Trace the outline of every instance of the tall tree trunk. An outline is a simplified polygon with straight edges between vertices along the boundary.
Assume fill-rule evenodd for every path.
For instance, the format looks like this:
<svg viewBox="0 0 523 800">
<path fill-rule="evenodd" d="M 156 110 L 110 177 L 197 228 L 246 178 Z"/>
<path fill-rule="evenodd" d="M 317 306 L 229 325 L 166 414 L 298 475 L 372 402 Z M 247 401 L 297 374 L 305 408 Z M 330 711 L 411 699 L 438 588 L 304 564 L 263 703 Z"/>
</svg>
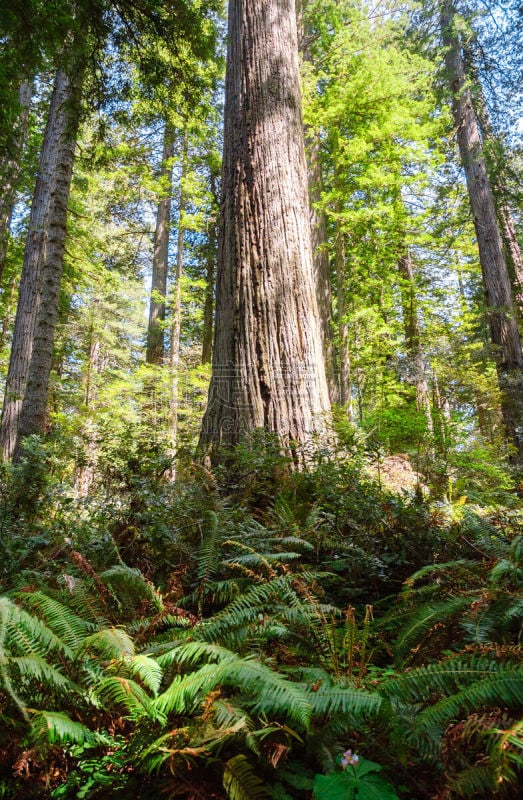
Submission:
<svg viewBox="0 0 523 800">
<path fill-rule="evenodd" d="M 163 149 L 160 179 L 160 198 L 158 204 L 156 225 L 153 250 L 152 279 L 147 339 L 146 358 L 146 363 L 159 365 L 163 363 L 164 355 L 164 340 L 165 302 L 167 287 L 169 234 L 172 196 L 173 163 L 175 140 L 175 134 L 172 126 L 167 121 L 164 130 Z"/>
<path fill-rule="evenodd" d="M 428 431 L 433 434 L 433 425 L 431 407 L 431 401 L 421 343 L 421 337 L 417 304 L 413 264 L 409 248 L 398 258 L 398 270 L 402 280 L 401 288 L 402 306 L 406 345 L 409 363 L 409 376 L 416 389 L 416 406 L 418 410 L 424 412 L 426 418 Z"/>
<path fill-rule="evenodd" d="M 82 70 L 78 69 L 75 74 L 71 71 L 71 78 L 63 74 L 65 99 L 61 111 L 64 117 L 56 161 L 54 185 L 50 204 L 45 262 L 42 272 L 41 293 L 25 392 L 21 409 L 14 458 L 19 460 L 23 452 L 23 440 L 27 435 L 45 432 L 47 397 L 52 361 L 55 331 L 58 314 L 59 299 L 66 239 L 68 206 L 77 136 L 80 116 L 82 77 Z"/>
<path fill-rule="evenodd" d="M 335 246 L 337 290 L 337 306 L 339 341 L 339 404 L 346 408 L 349 419 L 353 421 L 352 391 L 351 370 L 349 342 L 349 332 L 347 316 L 348 312 L 346 299 L 345 248 L 344 234 L 340 227 L 337 233 Z"/>
<path fill-rule="evenodd" d="M 30 106 L 33 89 L 33 84 L 27 81 L 21 84 L 19 91 L 19 102 L 20 110 L 17 124 L 11 138 L 11 145 L 10 150 L 0 164 L 0 179 L 2 186 L 0 197 L 0 287 L 2 283 L 9 240 L 11 222 L 21 170 L 21 161 L 24 144 L 27 134 Z"/>
<path fill-rule="evenodd" d="M 316 206 L 320 201 L 323 188 L 319 133 L 312 128 L 305 126 L 304 130 L 309 194 L 311 239 L 315 293 L 318 309 L 326 375 L 331 404 L 340 402 L 340 390 L 337 384 L 336 373 L 336 357 L 334 344 L 331 275 L 325 212 Z M 296 5 L 299 51 L 304 63 L 311 63 L 310 40 L 311 36 L 310 27 L 307 22 L 307 15 L 309 0 L 297 0 Z"/>
<path fill-rule="evenodd" d="M 510 280 L 497 221 L 493 194 L 487 171 L 470 90 L 466 80 L 462 50 L 458 34 L 454 29 L 455 10 L 451 2 L 444 2 L 441 15 L 442 36 L 446 49 L 445 60 L 453 101 L 452 107 L 462 164 L 465 172 L 470 203 L 474 219 L 487 306 L 491 339 L 494 346 L 497 371 L 502 400 L 502 411 L 507 434 L 516 449 L 516 462 L 523 463 L 523 355 L 513 300 Z"/>
<path fill-rule="evenodd" d="M 68 84 L 65 74 L 60 70 L 56 73 L 47 122 L 43 140 L 31 210 L 18 295 L 18 299 L 2 415 L 0 438 L 3 458 L 9 460 L 12 456 L 15 447 L 19 419 L 32 350 L 34 333 L 38 309 L 41 278 L 45 255 L 49 206 L 54 184 L 58 151 L 66 123 L 65 104 L 67 96 Z"/>
<path fill-rule="evenodd" d="M 201 436 L 201 445 L 233 445 L 258 427 L 274 432 L 299 461 L 294 443 L 303 444 L 315 433 L 325 430 L 325 415 L 330 408 L 314 284 L 299 75 L 297 32 L 294 0 L 229 0 L 229 45 L 226 84 L 223 178 L 223 211 L 219 250 L 213 371 Z"/>
<path fill-rule="evenodd" d="M 213 214 L 209 222 L 208 235 L 208 242 L 206 264 L 206 278 L 205 299 L 203 321 L 202 356 L 202 364 L 207 364 L 211 362 L 212 354 L 213 328 L 214 308 L 215 272 L 217 237 L 217 227 L 216 216 Z M 216 177 L 211 170 L 210 181 L 211 193 L 218 207 Z"/>
<path fill-rule="evenodd" d="M 339 391 L 336 379 L 332 308 L 332 297 L 329 254 L 327 247 L 327 230 L 325 213 L 317 208 L 323 187 L 322 180 L 319 141 L 317 134 L 306 130 L 308 177 L 310 208 L 311 238 L 315 287 L 323 349 L 325 368 L 331 404 L 340 401 L 343 406 L 347 401 L 341 401 L 341 386 Z"/>
<path fill-rule="evenodd" d="M 179 214 L 177 240 L 177 253 L 172 307 L 171 342 L 171 355 L 170 359 L 171 375 L 171 383 L 169 433 L 171 451 L 173 460 L 170 472 L 171 481 L 175 476 L 175 461 L 177 446 L 178 422 L 179 387 L 180 338 L 181 330 L 181 285 L 183 273 L 184 237 L 185 214 L 187 205 L 187 197 L 185 184 L 187 176 L 188 160 L 188 136 L 185 130 L 183 142 L 182 167 L 180 184 L 179 205 Z"/>
<path fill-rule="evenodd" d="M 475 111 L 481 132 L 483 144 L 487 146 L 487 168 L 490 167 L 489 176 L 492 186 L 499 226 L 513 288 L 513 292 L 521 316 L 523 312 L 523 259 L 520 246 L 518 241 L 513 217 L 508 200 L 508 194 L 503 175 L 502 159 L 500 155 L 501 142 L 494 131 L 476 65 L 470 47 L 465 44 L 464 49 L 464 63 L 465 73 L 473 83 L 475 98 Z"/>
</svg>

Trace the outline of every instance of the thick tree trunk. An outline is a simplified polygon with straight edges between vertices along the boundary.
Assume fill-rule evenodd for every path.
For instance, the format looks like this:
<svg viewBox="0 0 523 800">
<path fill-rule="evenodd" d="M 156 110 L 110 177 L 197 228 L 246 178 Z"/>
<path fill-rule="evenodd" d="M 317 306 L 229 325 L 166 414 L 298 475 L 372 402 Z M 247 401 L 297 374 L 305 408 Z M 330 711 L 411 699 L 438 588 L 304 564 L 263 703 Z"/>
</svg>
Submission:
<svg viewBox="0 0 523 800">
<path fill-rule="evenodd" d="M 0 179 L 1 183 L 0 204 L 0 285 L 2 284 L 9 239 L 12 215 L 16 198 L 16 193 L 20 176 L 22 152 L 27 133 L 30 106 L 33 89 L 32 82 L 22 82 L 19 91 L 19 102 L 20 110 L 17 124 L 12 136 L 10 151 L 0 163 Z"/>
<path fill-rule="evenodd" d="M 185 185 L 187 176 L 188 158 L 188 141 L 187 132 L 184 132 L 182 166 L 180 185 L 178 230 L 177 237 L 177 253 L 172 306 L 171 341 L 170 367 L 171 371 L 171 386 L 169 422 L 169 429 L 170 447 L 173 459 L 170 474 L 171 481 L 175 479 L 175 462 L 177 447 L 178 423 L 179 388 L 180 339 L 181 329 L 181 285 L 183 273 L 184 243 L 184 218 L 187 206 L 187 197 Z"/>
<path fill-rule="evenodd" d="M 214 311 L 215 271 L 217 240 L 217 225 L 214 213 L 209 222 L 208 235 L 208 242 L 206 264 L 206 281 L 203 323 L 202 352 L 202 364 L 207 364 L 211 362 L 212 354 L 213 330 Z M 213 199 L 215 199 L 217 194 L 216 187 L 216 177 L 211 171 L 210 182 L 210 186 Z"/>
<path fill-rule="evenodd" d="M 146 355 L 146 363 L 162 365 L 164 357 L 164 328 L 166 301 L 168 265 L 169 232 L 172 198 L 172 187 L 173 163 L 175 140 L 174 130 L 170 124 L 166 122 L 164 132 L 163 149 L 160 179 L 161 185 L 158 206 L 153 251 L 152 276 Z"/>
<path fill-rule="evenodd" d="M 274 432 L 294 455 L 297 451 L 293 443 L 302 444 L 325 429 L 325 415 L 330 408 L 314 283 L 299 77 L 297 32 L 294 0 L 229 0 L 229 46 L 226 85 L 222 221 L 219 244 L 215 339 L 211 385 L 201 433 L 201 445 L 233 445 L 258 427 Z"/>
<path fill-rule="evenodd" d="M 66 123 L 65 105 L 68 88 L 67 78 L 63 72 L 57 71 L 55 79 L 48 119 L 43 141 L 31 210 L 19 289 L 17 307 L 3 407 L 0 438 L 3 458 L 9 460 L 12 456 L 15 447 L 19 419 L 32 350 L 34 333 L 38 309 L 41 277 L 45 255 L 49 206 L 54 184 L 58 151 Z"/>
<path fill-rule="evenodd" d="M 495 203 L 482 149 L 477 120 L 473 107 L 471 93 L 466 80 L 462 50 L 458 35 L 453 29 L 455 11 L 452 3 L 445 2 L 442 8 L 441 21 L 443 40 L 446 47 L 445 61 L 453 100 L 453 112 L 462 164 L 465 172 L 470 203 L 474 219 L 487 306 L 491 339 L 494 346 L 498 378 L 502 397 L 502 411 L 507 434 L 516 448 L 516 461 L 523 462 L 523 354 L 516 317 L 509 275 L 496 215 Z"/>
<path fill-rule="evenodd" d="M 416 292 L 412 259 L 408 247 L 405 252 L 398 260 L 398 270 L 402 280 L 401 288 L 403 317 L 407 352 L 408 358 L 409 378 L 416 390 L 416 406 L 418 410 L 424 412 L 426 418 L 428 431 L 433 434 L 433 426 L 430 394 L 426 376 L 426 372 L 421 343 L 421 336 L 416 298 Z"/>
<path fill-rule="evenodd" d="M 481 133 L 483 142 L 488 148 L 487 152 L 489 157 L 487 163 L 498 217 L 498 221 L 514 295 L 520 315 L 523 313 L 523 259 L 510 206 L 508 200 L 508 194 L 503 175 L 503 160 L 500 156 L 502 145 L 494 131 L 476 65 L 470 47 L 464 46 L 464 63 L 465 73 L 473 83 L 475 99 L 475 110 Z"/>
<path fill-rule="evenodd" d="M 47 399 L 59 302 L 66 237 L 68 206 L 80 113 L 82 73 L 79 69 L 71 78 L 64 74 L 64 102 L 60 112 L 64 117 L 56 161 L 54 185 L 50 203 L 45 261 L 42 273 L 40 300 L 26 387 L 20 415 L 14 459 L 18 461 L 23 452 L 23 440 L 27 435 L 45 432 Z"/>
</svg>

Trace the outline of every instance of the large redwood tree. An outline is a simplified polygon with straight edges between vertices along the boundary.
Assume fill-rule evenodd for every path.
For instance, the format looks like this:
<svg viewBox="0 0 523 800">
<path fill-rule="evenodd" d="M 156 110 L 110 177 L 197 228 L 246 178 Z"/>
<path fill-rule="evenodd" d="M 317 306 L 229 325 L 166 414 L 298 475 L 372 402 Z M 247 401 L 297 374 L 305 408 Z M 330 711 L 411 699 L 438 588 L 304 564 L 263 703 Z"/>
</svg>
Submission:
<svg viewBox="0 0 523 800">
<path fill-rule="evenodd" d="M 257 427 L 276 433 L 285 446 L 305 443 L 314 434 L 324 430 L 329 403 L 317 302 L 315 294 L 301 104 L 295 0 L 229 0 L 229 43 L 226 85 L 222 209 L 217 275 L 216 322 L 211 385 L 201 436 L 201 445 L 233 445 Z"/>
</svg>

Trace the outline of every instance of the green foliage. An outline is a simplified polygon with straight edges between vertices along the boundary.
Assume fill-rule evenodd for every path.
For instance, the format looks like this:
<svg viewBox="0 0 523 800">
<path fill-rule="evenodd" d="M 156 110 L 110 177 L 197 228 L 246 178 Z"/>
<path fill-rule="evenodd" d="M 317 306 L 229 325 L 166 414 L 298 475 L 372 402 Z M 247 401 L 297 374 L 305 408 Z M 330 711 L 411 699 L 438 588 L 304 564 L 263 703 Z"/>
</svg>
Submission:
<svg viewBox="0 0 523 800">
<path fill-rule="evenodd" d="M 378 774 L 381 770 L 381 766 L 366 759 L 361 759 L 355 764 L 351 764 L 342 771 L 333 772 L 326 776 L 317 775 L 314 782 L 314 800 L 356 800 L 356 798 L 363 800 L 398 800 L 398 796 L 395 792 L 391 784 Z"/>
</svg>

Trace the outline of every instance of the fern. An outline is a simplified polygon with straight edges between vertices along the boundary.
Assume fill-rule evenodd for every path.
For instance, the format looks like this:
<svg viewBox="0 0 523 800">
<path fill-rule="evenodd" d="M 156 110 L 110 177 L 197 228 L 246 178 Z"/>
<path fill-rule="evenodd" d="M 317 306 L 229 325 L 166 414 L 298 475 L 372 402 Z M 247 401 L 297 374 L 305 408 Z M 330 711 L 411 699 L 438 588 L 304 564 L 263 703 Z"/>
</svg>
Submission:
<svg viewBox="0 0 523 800">
<path fill-rule="evenodd" d="M 379 713 L 382 706 L 382 699 L 378 694 L 348 687 L 335 686 L 322 686 L 316 691 L 309 690 L 307 697 L 312 707 L 314 716 L 328 716 L 336 714 L 351 714 L 355 717 L 370 716 L 375 716 Z"/>
<path fill-rule="evenodd" d="M 500 668 L 499 662 L 484 657 L 473 657 L 467 660 L 463 658 L 452 659 L 424 667 L 413 669 L 399 676 L 395 676 L 382 684 L 380 691 L 384 696 L 396 699 L 404 703 L 420 703 L 429 698 L 435 693 L 445 696 L 458 692 L 467 686 L 497 673 Z"/>
<path fill-rule="evenodd" d="M 20 594 L 20 599 L 26 602 L 39 613 L 48 627 L 57 634 L 61 641 L 67 646 L 69 655 L 76 650 L 87 634 L 95 629 L 95 625 L 76 615 L 65 605 L 41 592 Z"/>
<path fill-rule="evenodd" d="M 8 662 L 10 667 L 15 668 L 23 678 L 43 682 L 48 687 L 60 690 L 70 690 L 74 687 L 70 680 L 66 677 L 57 669 L 40 656 L 36 654 L 26 656 L 10 658 Z"/>
<path fill-rule="evenodd" d="M 147 600 L 155 611 L 159 613 L 163 610 L 163 603 L 161 595 L 150 582 L 146 580 L 140 571 L 122 564 L 117 564 L 99 575 L 100 580 L 109 588 L 122 607 L 128 609 L 133 608 L 143 600 Z"/>
<path fill-rule="evenodd" d="M 521 709 L 523 705 L 523 667 L 505 666 L 498 664 L 495 673 L 488 676 L 483 676 L 481 680 L 468 685 L 458 692 L 450 695 L 424 710 L 419 714 L 415 723 L 415 731 L 423 733 L 431 729 L 442 729 L 448 721 L 463 715 L 474 709 L 485 707 L 498 706 Z"/>
<path fill-rule="evenodd" d="M 300 686 L 284 678 L 265 665 L 251 658 L 240 658 L 233 653 L 222 658 L 218 663 L 206 664 L 195 672 L 183 677 L 177 676 L 168 688 L 156 701 L 156 706 L 164 715 L 174 711 L 181 713 L 191 712 L 201 698 L 206 696 L 218 685 L 234 686 L 247 693 L 245 703 L 255 713 L 280 714 L 298 722 L 304 728 L 308 727 L 312 709 L 306 693 Z"/>
<path fill-rule="evenodd" d="M 131 673 L 139 677 L 144 685 L 155 695 L 157 695 L 162 681 L 163 673 L 161 666 L 157 661 L 144 654 L 137 654 L 130 659 L 125 663 Z"/>
<path fill-rule="evenodd" d="M 428 634 L 435 626 L 443 621 L 447 623 L 471 605 L 471 597 L 458 596 L 436 603 L 430 604 L 419 609 L 412 615 L 407 623 L 399 633 L 395 645 L 396 656 L 403 656 L 414 644 L 418 645 L 424 636 Z"/>
<path fill-rule="evenodd" d="M 118 706 L 124 709 L 128 717 L 137 723 L 145 718 L 161 721 L 165 718 L 143 688 L 133 680 L 119 676 L 109 676 L 102 679 L 95 688 L 95 694 L 102 701 L 112 706 Z"/>
<path fill-rule="evenodd" d="M 24 653 L 34 653 L 44 656 L 55 649 L 67 656 L 70 652 L 66 644 L 43 622 L 14 603 L 8 597 L 0 597 L 0 649 L 5 645 L 12 651 L 17 648 Z"/>
<path fill-rule="evenodd" d="M 228 760 L 224 766 L 223 779 L 223 785 L 229 800 L 268 800 L 270 796 L 265 787 L 263 782 L 254 772 L 248 761 L 244 755 L 238 755 Z"/>
<path fill-rule="evenodd" d="M 71 720 L 69 716 L 62 712 L 40 711 L 32 711 L 33 717 L 31 723 L 31 738 L 35 745 L 40 747 L 44 744 L 67 746 L 74 745 L 97 745 L 104 739 L 90 730 L 84 724 Z"/>
<path fill-rule="evenodd" d="M 75 655 L 76 658 L 82 657 L 89 653 L 96 653 L 99 658 L 120 660 L 128 656 L 130 657 L 134 655 L 135 647 L 132 638 L 121 628 L 112 627 L 110 628 L 104 628 L 86 637 L 82 642 Z"/>
</svg>

